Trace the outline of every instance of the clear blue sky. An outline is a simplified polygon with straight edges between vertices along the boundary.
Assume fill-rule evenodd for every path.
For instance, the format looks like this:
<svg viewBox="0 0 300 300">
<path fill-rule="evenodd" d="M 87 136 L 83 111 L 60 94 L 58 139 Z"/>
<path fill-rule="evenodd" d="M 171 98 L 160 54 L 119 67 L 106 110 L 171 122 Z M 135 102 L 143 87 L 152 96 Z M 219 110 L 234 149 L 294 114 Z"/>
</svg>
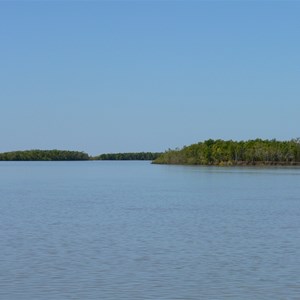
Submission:
<svg viewBox="0 0 300 300">
<path fill-rule="evenodd" d="M 300 136 L 300 2 L 276 1 L 106 1 L 21 1 L 17 2 L 5 1 L 0 4 L 0 151 L 35 149 L 64 149 L 85 151 L 91 154 L 110 152 L 145 151 L 160 151 L 186 145 L 210 138 L 231 139 L 235 140 L 261 138 L 285 140 Z"/>
</svg>

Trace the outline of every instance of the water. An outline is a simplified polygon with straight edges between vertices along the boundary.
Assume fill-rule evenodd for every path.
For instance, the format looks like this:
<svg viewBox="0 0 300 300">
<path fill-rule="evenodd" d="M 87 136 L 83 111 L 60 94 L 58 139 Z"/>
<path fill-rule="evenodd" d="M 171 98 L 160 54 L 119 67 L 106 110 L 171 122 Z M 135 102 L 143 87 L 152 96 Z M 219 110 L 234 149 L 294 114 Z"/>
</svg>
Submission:
<svg viewBox="0 0 300 300">
<path fill-rule="evenodd" d="M 170 166 L 152 165 L 148 162 L 0 162 L 0 299 L 170 299 L 300 299 L 300 168 L 233 168 Z"/>
</svg>

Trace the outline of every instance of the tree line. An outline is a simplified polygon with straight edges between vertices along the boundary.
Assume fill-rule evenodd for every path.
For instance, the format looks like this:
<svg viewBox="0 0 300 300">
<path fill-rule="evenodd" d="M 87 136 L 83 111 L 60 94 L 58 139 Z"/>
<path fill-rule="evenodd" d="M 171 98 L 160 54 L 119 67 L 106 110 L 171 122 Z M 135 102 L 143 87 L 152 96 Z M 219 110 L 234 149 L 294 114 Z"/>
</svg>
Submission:
<svg viewBox="0 0 300 300">
<path fill-rule="evenodd" d="M 300 138 L 288 141 L 266 140 L 259 139 L 244 141 L 220 140 L 222 139 L 214 140 L 210 139 L 199 143 L 186 146 L 181 149 L 169 150 L 154 160 L 154 163 L 161 164 L 178 164 L 201 165 L 300 165 Z"/>
<path fill-rule="evenodd" d="M 163 153 L 153 152 L 143 152 L 121 153 L 115 153 L 103 154 L 93 157 L 84 152 L 63 150 L 27 150 L 23 151 L 16 151 L 0 153 L 0 161 L 63 161 L 86 160 L 148 160 L 152 161 L 159 157 Z"/>
<path fill-rule="evenodd" d="M 244 141 L 222 140 L 221 139 L 215 140 L 211 139 L 188 146 L 184 146 L 182 149 L 168 150 L 164 153 L 156 152 L 140 152 L 118 153 L 110 153 L 98 155 L 93 157 L 84 152 L 63 150 L 34 150 L 16 151 L 0 153 L 0 161 L 63 161 L 86 160 L 149 160 L 159 164 L 178 164 L 201 165 L 300 165 L 300 137 L 289 141 L 265 140 L 259 139 Z"/>
<path fill-rule="evenodd" d="M 0 161 L 65 161 L 84 160 L 88 160 L 90 156 L 86 153 L 77 151 L 59 150 L 26 150 L 24 151 L 16 151 L 0 153 Z"/>
<path fill-rule="evenodd" d="M 98 156 L 93 157 L 92 159 L 95 160 L 152 160 L 150 161 L 157 159 L 163 153 L 157 152 L 132 152 L 128 153 L 114 153 L 102 154 Z"/>
</svg>

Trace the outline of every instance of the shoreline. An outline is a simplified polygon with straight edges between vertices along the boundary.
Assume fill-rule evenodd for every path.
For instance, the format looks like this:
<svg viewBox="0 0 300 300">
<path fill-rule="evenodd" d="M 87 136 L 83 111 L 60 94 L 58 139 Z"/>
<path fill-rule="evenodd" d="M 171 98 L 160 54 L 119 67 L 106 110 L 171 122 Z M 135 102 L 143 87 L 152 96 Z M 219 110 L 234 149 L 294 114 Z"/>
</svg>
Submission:
<svg viewBox="0 0 300 300">
<path fill-rule="evenodd" d="M 221 162 L 217 164 L 198 164 L 190 163 L 192 164 L 186 163 L 165 163 L 157 162 L 153 161 L 152 164 L 163 165 L 168 165 L 189 166 L 196 166 L 217 167 L 300 167 L 300 162 L 288 162 L 290 163 L 284 162 Z"/>
</svg>

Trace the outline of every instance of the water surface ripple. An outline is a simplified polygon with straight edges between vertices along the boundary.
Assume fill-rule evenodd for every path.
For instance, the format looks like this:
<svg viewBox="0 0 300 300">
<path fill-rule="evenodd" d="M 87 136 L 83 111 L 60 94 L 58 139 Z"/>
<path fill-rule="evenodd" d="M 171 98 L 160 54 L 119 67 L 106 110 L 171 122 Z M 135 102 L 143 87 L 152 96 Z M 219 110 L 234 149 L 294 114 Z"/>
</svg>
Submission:
<svg viewBox="0 0 300 300">
<path fill-rule="evenodd" d="M 152 165 L 148 162 L 0 162 L 0 299 L 112 299 L 183 299 L 300 299 L 300 168 L 233 168 L 170 166 Z"/>
</svg>

